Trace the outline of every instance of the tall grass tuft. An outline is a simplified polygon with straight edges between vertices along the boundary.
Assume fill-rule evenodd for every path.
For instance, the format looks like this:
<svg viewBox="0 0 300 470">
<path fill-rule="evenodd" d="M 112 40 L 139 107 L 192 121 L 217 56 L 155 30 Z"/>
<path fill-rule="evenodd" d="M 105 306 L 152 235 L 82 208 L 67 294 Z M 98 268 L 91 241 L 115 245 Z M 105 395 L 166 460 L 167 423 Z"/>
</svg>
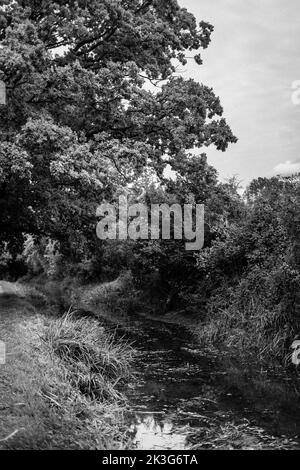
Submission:
<svg viewBox="0 0 300 470">
<path fill-rule="evenodd" d="M 68 372 L 70 382 L 86 396 L 98 400 L 120 400 L 124 398 L 120 391 L 121 385 L 127 380 L 131 378 L 131 365 L 133 358 L 133 350 L 129 344 L 123 341 L 117 339 L 112 335 L 107 333 L 99 325 L 98 321 L 85 318 L 76 318 L 75 312 L 70 311 L 60 319 L 53 322 L 46 333 L 45 339 L 53 351 L 62 361 Z"/>
</svg>

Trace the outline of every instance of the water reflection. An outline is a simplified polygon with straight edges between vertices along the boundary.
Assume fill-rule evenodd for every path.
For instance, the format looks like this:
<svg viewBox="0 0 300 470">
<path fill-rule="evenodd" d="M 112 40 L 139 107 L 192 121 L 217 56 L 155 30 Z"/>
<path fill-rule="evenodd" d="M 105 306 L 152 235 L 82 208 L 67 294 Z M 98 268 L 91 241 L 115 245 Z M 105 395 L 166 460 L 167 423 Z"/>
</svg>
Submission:
<svg viewBox="0 0 300 470">
<path fill-rule="evenodd" d="M 152 414 L 139 415 L 138 412 L 135 416 L 135 423 L 131 425 L 131 430 L 134 436 L 134 444 L 138 450 L 183 450 L 187 448 L 186 443 L 186 434 L 177 432 L 171 420 L 165 419 L 159 419 L 159 417 Z"/>
<path fill-rule="evenodd" d="M 298 374 L 291 376 L 289 372 L 274 370 L 261 370 L 256 364 L 242 363 L 240 358 L 234 359 L 223 354 L 221 362 L 218 357 L 197 348 L 190 334 L 183 329 L 175 326 L 142 321 L 133 321 L 129 329 L 120 329 L 120 333 L 133 340 L 139 352 L 136 362 L 137 377 L 129 391 L 130 409 L 128 416 L 128 423 L 136 448 L 143 450 L 182 450 L 190 448 L 203 449 L 300 449 L 300 382 Z"/>
</svg>

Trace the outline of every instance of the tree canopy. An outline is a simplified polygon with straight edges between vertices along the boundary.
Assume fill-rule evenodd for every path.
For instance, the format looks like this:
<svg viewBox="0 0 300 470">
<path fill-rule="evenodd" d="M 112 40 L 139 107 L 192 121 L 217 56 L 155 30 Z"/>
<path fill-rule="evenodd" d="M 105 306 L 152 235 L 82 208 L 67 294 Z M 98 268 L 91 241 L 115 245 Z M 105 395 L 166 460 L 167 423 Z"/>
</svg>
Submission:
<svg viewBox="0 0 300 470">
<path fill-rule="evenodd" d="M 187 50 L 201 65 L 201 50 L 209 45 L 213 27 L 206 22 L 197 23 L 195 17 L 174 0 L 91 0 L 63 1 L 8 0 L 0 2 L 0 79 L 5 82 L 7 89 L 7 106 L 0 106 L 0 182 L 1 238 L 17 246 L 24 233 L 47 235 L 66 243 L 73 237 L 95 233 L 95 207 L 104 199 L 113 199 L 115 192 L 133 182 L 149 167 L 161 181 L 167 164 L 182 173 L 191 165 L 187 150 L 194 148 L 204 149 L 211 144 L 223 151 L 236 140 L 222 115 L 223 111 L 219 99 L 210 87 L 175 74 L 178 64 L 185 65 Z"/>
</svg>

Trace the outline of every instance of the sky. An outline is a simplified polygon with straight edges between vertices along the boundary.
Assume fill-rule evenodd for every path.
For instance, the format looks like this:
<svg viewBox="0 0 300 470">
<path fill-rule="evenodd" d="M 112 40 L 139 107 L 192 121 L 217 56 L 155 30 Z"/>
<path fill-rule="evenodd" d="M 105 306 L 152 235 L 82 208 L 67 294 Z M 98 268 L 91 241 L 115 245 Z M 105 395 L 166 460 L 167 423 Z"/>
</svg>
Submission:
<svg viewBox="0 0 300 470">
<path fill-rule="evenodd" d="M 234 133 L 239 139 L 238 143 L 231 145 L 225 153 L 209 148 L 207 152 L 209 162 L 217 169 L 222 180 L 236 174 L 245 187 L 251 180 L 260 176 L 272 176 L 276 174 L 291 174 L 300 171 L 300 0 L 179 0 L 180 5 L 193 12 L 198 21 L 204 20 L 213 24 L 215 28 L 210 46 L 202 52 L 203 66 L 198 66 L 192 59 L 182 69 L 184 77 L 190 77 L 212 87 L 221 100 L 224 110 L 224 114 Z"/>
</svg>

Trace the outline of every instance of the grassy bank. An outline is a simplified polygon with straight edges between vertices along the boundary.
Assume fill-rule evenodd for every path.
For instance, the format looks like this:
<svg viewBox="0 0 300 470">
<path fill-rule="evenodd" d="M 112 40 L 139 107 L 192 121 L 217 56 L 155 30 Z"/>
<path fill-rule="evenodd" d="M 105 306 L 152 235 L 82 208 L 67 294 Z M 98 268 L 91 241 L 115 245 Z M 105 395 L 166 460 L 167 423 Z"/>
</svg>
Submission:
<svg viewBox="0 0 300 470">
<path fill-rule="evenodd" d="M 77 318 L 75 314 L 70 312 L 62 317 L 55 316 L 49 309 L 34 308 L 26 299 L 11 298 L 1 300 L 0 318 L 1 330 L 1 340 L 5 341 L 7 349 L 6 365 L 1 365 L 0 406 L 1 424 L 0 449 L 109 449 L 126 447 L 128 439 L 123 427 L 123 412 L 127 403 L 121 389 L 132 374 L 131 368 L 132 350 L 130 346 L 116 340 L 95 321 L 87 318 Z"/>
<path fill-rule="evenodd" d="M 207 310 L 204 321 L 199 322 L 195 332 L 200 344 L 210 345 L 219 348 L 226 348 L 243 357 L 253 357 L 257 360 L 265 361 L 269 363 L 279 363 L 284 366 L 291 365 L 292 343 L 299 333 L 299 291 L 295 281 L 299 284 L 299 274 L 292 272 L 287 268 L 270 271 L 251 272 L 243 277 L 233 286 L 226 286 L 214 292 L 207 304 Z"/>
</svg>

